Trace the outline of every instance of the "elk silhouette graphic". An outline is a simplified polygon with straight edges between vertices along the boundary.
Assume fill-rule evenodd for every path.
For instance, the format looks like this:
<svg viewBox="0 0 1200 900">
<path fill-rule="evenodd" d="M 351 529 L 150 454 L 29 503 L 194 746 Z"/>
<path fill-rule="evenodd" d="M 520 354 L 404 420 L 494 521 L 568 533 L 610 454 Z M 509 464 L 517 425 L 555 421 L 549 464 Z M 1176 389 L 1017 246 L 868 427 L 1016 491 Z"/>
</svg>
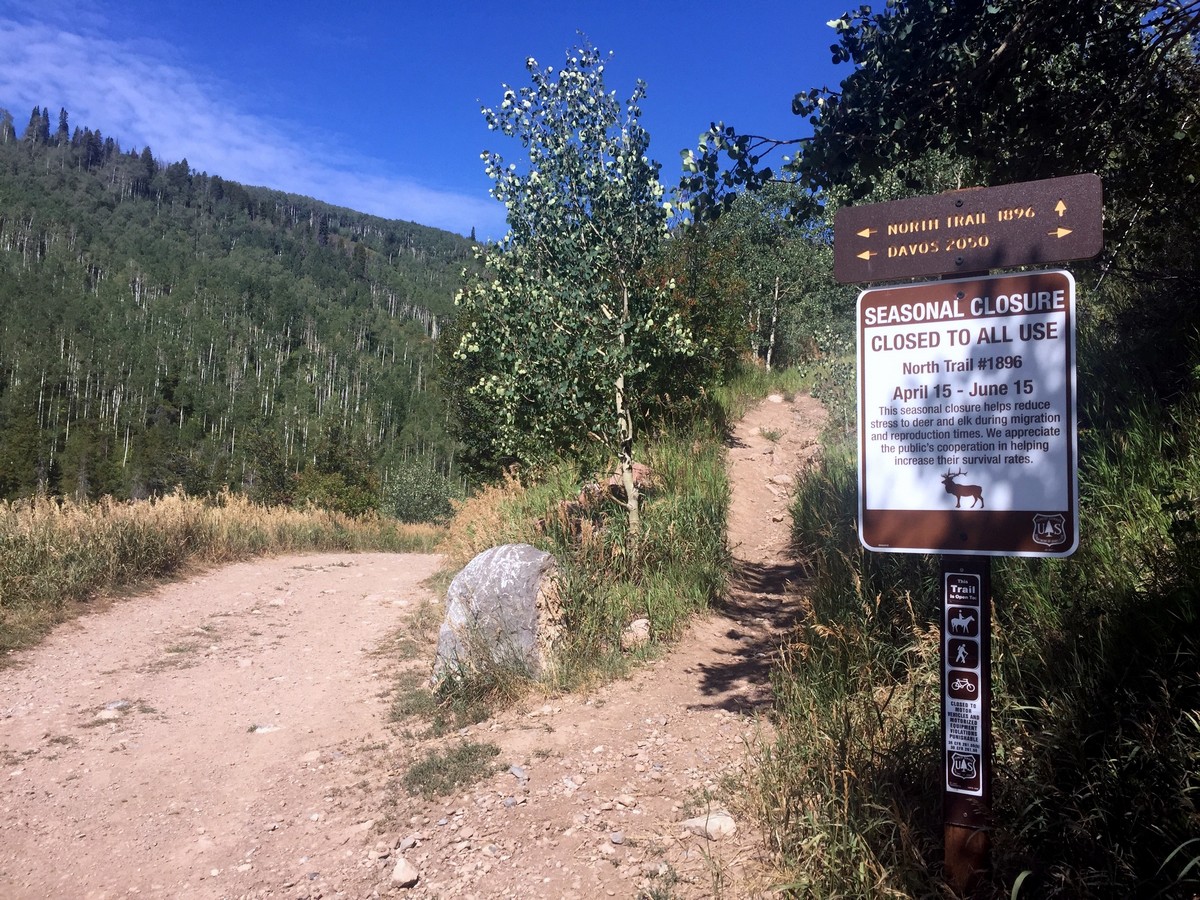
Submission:
<svg viewBox="0 0 1200 900">
<path fill-rule="evenodd" d="M 972 497 L 971 509 L 975 507 L 977 502 L 981 508 L 985 508 L 981 486 L 961 484 L 956 483 L 953 479 L 966 474 L 964 470 L 957 473 L 952 473 L 948 470 L 946 475 L 942 476 L 942 482 L 947 493 L 956 496 L 956 508 L 961 508 L 961 498 L 966 497 Z"/>
</svg>

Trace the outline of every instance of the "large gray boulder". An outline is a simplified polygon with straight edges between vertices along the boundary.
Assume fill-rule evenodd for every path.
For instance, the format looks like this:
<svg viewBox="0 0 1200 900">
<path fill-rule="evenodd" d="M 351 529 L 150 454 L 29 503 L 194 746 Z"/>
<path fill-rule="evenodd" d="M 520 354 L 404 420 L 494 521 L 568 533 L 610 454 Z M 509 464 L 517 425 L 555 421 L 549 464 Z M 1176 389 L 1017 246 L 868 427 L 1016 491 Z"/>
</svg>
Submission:
<svg viewBox="0 0 1200 900">
<path fill-rule="evenodd" d="M 476 556 L 455 578 L 448 589 L 446 617 L 440 629 L 433 673 L 434 682 L 485 670 L 496 665 L 516 670 L 535 678 L 545 671 L 562 630 L 556 563 L 552 555 L 527 544 L 510 544 L 492 548 Z"/>
</svg>

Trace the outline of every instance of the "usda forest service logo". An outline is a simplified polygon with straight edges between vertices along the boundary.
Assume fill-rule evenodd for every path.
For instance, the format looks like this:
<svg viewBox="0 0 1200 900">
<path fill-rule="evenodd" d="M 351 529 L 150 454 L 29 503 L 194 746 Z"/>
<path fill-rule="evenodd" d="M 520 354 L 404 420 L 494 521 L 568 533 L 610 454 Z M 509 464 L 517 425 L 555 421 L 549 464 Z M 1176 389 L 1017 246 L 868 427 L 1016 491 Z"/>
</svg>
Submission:
<svg viewBox="0 0 1200 900">
<path fill-rule="evenodd" d="M 1032 539 L 1038 544 L 1048 547 L 1053 547 L 1067 541 L 1065 516 L 1061 514 L 1036 514 L 1034 518 Z"/>
</svg>

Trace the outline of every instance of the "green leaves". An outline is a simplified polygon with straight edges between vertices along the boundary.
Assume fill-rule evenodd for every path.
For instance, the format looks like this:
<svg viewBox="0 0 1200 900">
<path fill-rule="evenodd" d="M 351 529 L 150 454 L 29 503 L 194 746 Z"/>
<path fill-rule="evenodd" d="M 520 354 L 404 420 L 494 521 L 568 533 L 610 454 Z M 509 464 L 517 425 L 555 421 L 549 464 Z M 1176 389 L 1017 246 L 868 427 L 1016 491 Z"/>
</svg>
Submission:
<svg viewBox="0 0 1200 900">
<path fill-rule="evenodd" d="M 713 123 L 707 132 L 700 135 L 697 149 L 681 151 L 683 175 L 676 190 L 677 199 L 672 208 L 685 214 L 689 214 L 697 221 L 712 220 L 728 210 L 741 190 L 756 190 L 771 180 L 773 174 L 770 168 L 758 168 L 760 156 L 758 151 L 764 147 L 774 148 L 788 142 L 774 141 L 740 134 L 721 123 Z"/>
<path fill-rule="evenodd" d="M 482 108 L 489 128 L 515 141 L 527 156 L 521 165 L 507 162 L 498 152 L 484 153 L 485 170 L 493 182 L 492 193 L 508 210 L 509 235 L 482 255 L 488 275 L 467 286 L 458 299 L 465 321 L 455 354 L 467 393 L 484 401 L 494 412 L 485 438 L 494 456 L 532 461 L 579 446 L 594 434 L 615 448 L 621 427 L 613 396 L 618 382 L 626 384 L 626 401 L 638 395 L 631 379 L 653 365 L 667 367 L 675 356 L 691 352 L 690 338 L 666 304 L 666 288 L 645 283 L 640 274 L 666 235 L 667 217 L 657 163 L 648 158 L 649 135 L 638 121 L 647 86 L 639 81 L 624 104 L 604 84 L 606 57 L 588 44 L 570 51 L 561 69 L 542 68 L 533 57 L 525 61 L 531 84 L 517 88 L 506 86 L 499 106 Z"/>
<path fill-rule="evenodd" d="M 796 94 L 792 111 L 814 123 L 814 138 L 792 168 L 812 188 L 847 188 L 851 200 L 866 197 L 878 172 L 935 151 L 979 160 L 994 184 L 1089 171 L 1114 174 L 1113 187 L 1143 198 L 1159 144 L 1176 131 L 1176 123 L 1196 106 L 1196 3 L 1164 5 L 1147 0 L 982 0 L 952 4 L 933 0 L 895 0 L 878 14 L 866 5 L 829 23 L 839 40 L 831 49 L 833 60 L 854 65 L 837 91 L 816 87 Z"/>
</svg>

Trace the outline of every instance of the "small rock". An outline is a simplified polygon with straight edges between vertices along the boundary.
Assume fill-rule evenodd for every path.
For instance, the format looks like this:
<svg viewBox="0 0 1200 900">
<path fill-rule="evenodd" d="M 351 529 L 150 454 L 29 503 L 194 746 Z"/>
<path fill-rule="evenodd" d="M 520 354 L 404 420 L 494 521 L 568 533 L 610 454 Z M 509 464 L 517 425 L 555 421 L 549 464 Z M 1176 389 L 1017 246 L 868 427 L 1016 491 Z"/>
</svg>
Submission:
<svg viewBox="0 0 1200 900">
<path fill-rule="evenodd" d="M 620 831 L 616 831 L 609 834 L 609 839 L 613 845 L 620 845 L 624 843 L 625 839 L 624 833 Z"/>
<path fill-rule="evenodd" d="M 630 623 L 621 635 L 620 644 L 623 651 L 629 652 L 650 642 L 650 621 L 646 618 L 639 618 Z"/>
<path fill-rule="evenodd" d="M 513 764 L 515 765 L 510 766 L 509 772 L 520 781 L 524 782 L 528 780 L 528 775 L 526 771 L 522 766 Z"/>
<path fill-rule="evenodd" d="M 416 834 L 411 834 L 402 839 L 397 845 L 396 849 L 402 852 L 409 850 L 416 846 L 421 838 Z"/>
<path fill-rule="evenodd" d="M 400 887 L 412 887 L 416 885 L 420 878 L 419 872 L 403 857 L 399 857 L 392 872 L 391 877 L 392 883 Z"/>
<path fill-rule="evenodd" d="M 727 811 L 718 809 L 703 815 L 686 820 L 681 825 L 687 831 L 705 837 L 711 840 L 716 840 L 733 835 L 736 831 L 736 823 L 732 817 Z"/>
<path fill-rule="evenodd" d="M 785 473 L 780 473 L 772 476 L 769 480 L 772 484 L 788 486 L 794 484 L 794 479 L 792 476 Z"/>
</svg>

